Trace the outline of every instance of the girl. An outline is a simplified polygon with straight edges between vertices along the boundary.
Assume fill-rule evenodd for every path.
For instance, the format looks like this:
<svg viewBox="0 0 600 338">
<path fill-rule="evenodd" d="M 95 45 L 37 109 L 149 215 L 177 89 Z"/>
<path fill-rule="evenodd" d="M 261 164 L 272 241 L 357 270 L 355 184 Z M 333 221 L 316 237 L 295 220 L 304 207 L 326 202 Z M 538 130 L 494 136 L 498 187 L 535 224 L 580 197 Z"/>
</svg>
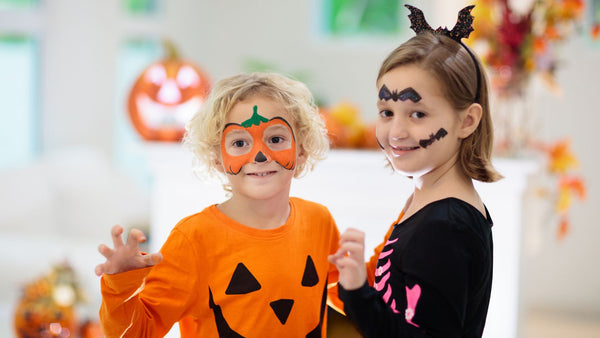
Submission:
<svg viewBox="0 0 600 338">
<path fill-rule="evenodd" d="M 132 230 L 126 244 L 121 238 L 123 229 L 117 225 L 112 231 L 114 249 L 101 244 L 99 252 L 106 257 L 106 262 L 97 266 L 96 273 L 102 275 L 101 288 L 103 299 L 100 316 L 104 332 L 108 337 L 159 337 L 165 335 L 175 322 L 179 322 L 181 337 L 323 337 L 326 331 L 327 284 L 337 282 L 337 270 L 326 258 L 337 249 L 339 233 L 329 212 L 324 206 L 289 196 L 291 179 L 310 169 L 315 161 L 322 159 L 328 149 L 328 139 L 310 93 L 305 85 L 279 75 L 255 73 L 224 78 L 216 84 L 202 109 L 188 124 L 185 142 L 204 166 L 227 177 L 231 197 L 223 203 L 210 206 L 199 213 L 185 218 L 176 225 L 159 253 L 144 256 L 137 244 L 146 240 L 140 231 Z"/>
<path fill-rule="evenodd" d="M 387 241 L 379 246 L 370 262 L 364 265 L 364 234 L 351 228 L 342 235 L 339 250 L 329 258 L 339 269 L 339 292 L 346 312 L 366 337 L 480 337 L 483 331 L 489 302 L 492 278 L 492 221 L 484 204 L 474 188 L 472 180 L 492 182 L 502 178 L 491 166 L 492 131 L 485 74 L 478 60 L 460 40 L 472 31 L 471 6 L 460 12 L 459 21 L 453 30 L 441 29 L 433 31 L 425 21 L 419 9 L 409 6 L 411 23 L 417 35 L 393 51 L 382 64 L 377 80 L 379 117 L 376 123 L 376 137 L 389 162 L 396 171 L 412 179 L 414 191 L 386 235 Z"/>
</svg>

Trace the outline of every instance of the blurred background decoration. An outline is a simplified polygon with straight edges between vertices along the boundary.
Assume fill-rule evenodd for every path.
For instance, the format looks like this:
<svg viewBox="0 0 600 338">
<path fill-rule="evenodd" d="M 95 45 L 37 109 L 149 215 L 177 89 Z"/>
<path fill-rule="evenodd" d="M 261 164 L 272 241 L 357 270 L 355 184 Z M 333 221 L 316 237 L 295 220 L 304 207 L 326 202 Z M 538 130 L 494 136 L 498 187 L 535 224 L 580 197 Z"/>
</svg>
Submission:
<svg viewBox="0 0 600 338">
<path fill-rule="evenodd" d="M 207 74 L 192 62 L 182 59 L 172 41 L 165 39 L 163 45 L 166 52 L 166 56 L 148 65 L 139 76 L 133 85 L 129 94 L 128 103 L 128 111 L 132 124 L 145 141 L 157 141 L 176 142 L 181 141 L 185 132 L 185 124 L 201 107 L 210 90 L 211 83 Z"/>
<path fill-rule="evenodd" d="M 554 74 L 561 63 L 560 55 L 562 44 L 580 27 L 585 5 L 583 0 L 535 0 L 516 2 L 505 0 L 479 0 L 472 13 L 476 19 L 474 23 L 474 30 L 467 41 L 473 47 L 487 67 L 490 78 L 492 94 L 492 111 L 496 134 L 496 153 L 501 156 L 517 156 L 530 148 L 539 128 L 540 117 L 535 107 L 530 88 L 532 76 L 539 76 L 551 91 L 560 96 L 561 90 Z M 519 7 L 513 8 L 516 3 Z"/>
<path fill-rule="evenodd" d="M 570 149 L 567 141 L 543 143 L 539 138 L 541 116 L 535 105 L 536 98 L 531 88 L 532 77 L 537 76 L 551 92 L 557 95 L 563 94 L 554 73 L 561 65 L 561 48 L 566 41 L 582 27 L 585 4 L 583 0 L 534 0 L 527 2 L 511 2 L 507 0 L 478 0 L 472 13 L 475 17 L 474 30 L 467 41 L 476 51 L 488 69 L 488 74 L 491 86 L 491 107 L 495 130 L 495 152 L 497 156 L 514 157 L 522 157 L 539 154 L 547 164 L 546 178 L 539 188 L 540 194 L 555 206 L 550 214 L 558 216 L 558 225 L 556 234 L 559 239 L 564 238 L 568 232 L 569 226 L 568 211 L 571 206 L 573 192 L 581 201 L 585 196 L 585 182 L 577 170 L 577 159 Z"/>
<path fill-rule="evenodd" d="M 102 336 L 97 320 L 86 320 L 79 322 L 76 307 L 78 303 L 85 302 L 86 298 L 79 286 L 78 280 L 74 270 L 68 263 L 64 262 L 56 265 L 46 274 L 28 283 L 24 287 L 14 315 L 14 325 L 16 337 L 21 338 L 35 337 L 62 338 L 70 337 L 97 338 Z"/>
</svg>

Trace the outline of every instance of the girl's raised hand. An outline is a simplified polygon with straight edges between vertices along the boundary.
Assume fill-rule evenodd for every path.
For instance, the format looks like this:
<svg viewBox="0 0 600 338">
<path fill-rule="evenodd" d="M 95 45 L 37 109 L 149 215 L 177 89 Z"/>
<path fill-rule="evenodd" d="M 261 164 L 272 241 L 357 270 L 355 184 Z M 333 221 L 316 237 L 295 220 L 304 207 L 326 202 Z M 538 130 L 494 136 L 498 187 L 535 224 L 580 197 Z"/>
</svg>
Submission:
<svg viewBox="0 0 600 338">
<path fill-rule="evenodd" d="M 162 257 L 161 253 L 145 254 L 139 249 L 139 243 L 144 243 L 146 238 L 142 231 L 135 229 L 131 229 L 126 244 L 122 240 L 123 228 L 116 224 L 111 230 L 111 234 L 114 247 L 112 249 L 102 243 L 97 250 L 106 258 L 105 262 L 96 266 L 95 272 L 99 277 L 103 274 L 114 274 L 147 267 L 152 266 L 162 261 Z"/>
<path fill-rule="evenodd" d="M 350 228 L 340 235 L 340 247 L 336 253 L 328 257 L 330 262 L 336 266 L 339 272 L 339 282 L 342 287 L 347 290 L 354 290 L 362 287 L 367 279 L 366 272 L 366 268 L 364 258 L 364 232 L 359 230 Z"/>
</svg>

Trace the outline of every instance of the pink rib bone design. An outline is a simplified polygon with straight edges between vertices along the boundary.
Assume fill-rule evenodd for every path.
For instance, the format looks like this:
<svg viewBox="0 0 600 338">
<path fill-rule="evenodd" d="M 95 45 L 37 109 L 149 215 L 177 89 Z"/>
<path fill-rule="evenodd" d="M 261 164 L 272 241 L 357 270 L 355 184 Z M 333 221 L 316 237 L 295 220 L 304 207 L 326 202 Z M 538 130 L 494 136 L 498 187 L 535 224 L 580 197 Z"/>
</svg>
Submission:
<svg viewBox="0 0 600 338">
<path fill-rule="evenodd" d="M 382 298 L 386 304 L 388 304 L 392 294 L 392 288 L 388 281 L 390 277 L 390 273 L 389 270 L 391 266 L 391 261 L 388 259 L 386 263 L 378 267 L 375 272 L 375 276 L 378 277 L 383 276 L 379 281 L 374 283 L 374 287 L 377 291 L 381 291 L 387 286 L 386 290 Z M 390 250 L 380 252 L 379 260 L 381 260 L 393 253 L 393 248 L 388 249 Z M 390 307 L 395 314 L 400 312 L 396 309 L 396 303 L 393 298 Z M 398 239 L 397 238 L 393 240 L 388 240 L 384 246 L 395 243 Z"/>
</svg>

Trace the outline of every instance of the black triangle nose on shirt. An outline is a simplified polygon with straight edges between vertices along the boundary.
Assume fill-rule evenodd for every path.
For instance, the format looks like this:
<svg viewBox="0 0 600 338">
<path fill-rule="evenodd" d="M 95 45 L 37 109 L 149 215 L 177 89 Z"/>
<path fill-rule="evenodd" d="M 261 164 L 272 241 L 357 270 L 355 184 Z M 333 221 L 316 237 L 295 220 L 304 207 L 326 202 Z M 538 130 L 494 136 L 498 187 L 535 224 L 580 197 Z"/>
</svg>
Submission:
<svg viewBox="0 0 600 338">
<path fill-rule="evenodd" d="M 287 320 L 293 306 L 294 302 L 294 300 L 288 299 L 279 299 L 281 300 L 274 301 L 270 303 L 270 305 L 274 312 L 277 317 L 283 326 L 285 324 Z"/>
</svg>

